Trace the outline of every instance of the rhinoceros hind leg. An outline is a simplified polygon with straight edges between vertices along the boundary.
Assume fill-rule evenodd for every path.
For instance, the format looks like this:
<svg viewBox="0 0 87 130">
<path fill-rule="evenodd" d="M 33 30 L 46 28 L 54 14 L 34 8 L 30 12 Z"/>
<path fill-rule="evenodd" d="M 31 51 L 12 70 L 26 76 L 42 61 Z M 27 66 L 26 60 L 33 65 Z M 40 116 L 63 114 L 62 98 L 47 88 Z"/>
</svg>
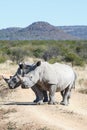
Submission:
<svg viewBox="0 0 87 130">
<path fill-rule="evenodd" d="M 69 104 L 69 100 L 71 91 L 70 86 L 68 86 L 63 93 L 63 99 L 60 104 L 64 105 L 68 105 Z"/>
<path fill-rule="evenodd" d="M 68 103 L 66 103 L 62 101 L 59 103 L 62 105 L 66 105 L 67 107 Z"/>
</svg>

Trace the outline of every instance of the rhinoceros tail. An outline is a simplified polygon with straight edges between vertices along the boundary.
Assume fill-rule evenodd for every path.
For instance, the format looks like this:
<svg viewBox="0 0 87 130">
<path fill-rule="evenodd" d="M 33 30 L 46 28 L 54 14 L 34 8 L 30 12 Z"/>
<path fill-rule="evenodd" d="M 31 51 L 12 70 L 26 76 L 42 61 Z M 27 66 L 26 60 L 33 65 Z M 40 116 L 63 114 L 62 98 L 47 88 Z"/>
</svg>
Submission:
<svg viewBox="0 0 87 130">
<path fill-rule="evenodd" d="M 75 77 L 74 78 L 73 87 L 75 90 L 75 84 L 77 77 L 76 73 L 74 71 L 74 75 Z"/>
</svg>

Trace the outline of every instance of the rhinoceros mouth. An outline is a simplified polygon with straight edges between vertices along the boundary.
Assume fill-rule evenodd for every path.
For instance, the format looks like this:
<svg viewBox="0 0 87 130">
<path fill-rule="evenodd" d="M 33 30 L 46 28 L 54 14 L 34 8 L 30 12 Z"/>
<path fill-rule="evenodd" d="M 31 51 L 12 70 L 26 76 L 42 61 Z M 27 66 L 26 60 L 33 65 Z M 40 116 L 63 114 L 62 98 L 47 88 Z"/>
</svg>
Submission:
<svg viewBox="0 0 87 130">
<path fill-rule="evenodd" d="M 15 89 L 20 86 L 21 83 L 19 81 L 15 86 L 11 86 L 9 83 L 9 89 Z"/>
<path fill-rule="evenodd" d="M 21 88 L 24 89 L 29 89 L 29 87 L 24 85 L 21 85 Z"/>
</svg>

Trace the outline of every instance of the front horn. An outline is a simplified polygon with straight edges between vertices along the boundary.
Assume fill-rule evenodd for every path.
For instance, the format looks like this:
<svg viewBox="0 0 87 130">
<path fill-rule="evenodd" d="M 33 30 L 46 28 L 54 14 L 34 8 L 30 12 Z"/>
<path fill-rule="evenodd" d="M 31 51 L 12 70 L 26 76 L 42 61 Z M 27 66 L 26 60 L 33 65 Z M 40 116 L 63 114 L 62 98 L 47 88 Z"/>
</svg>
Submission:
<svg viewBox="0 0 87 130">
<path fill-rule="evenodd" d="M 22 76 L 17 74 L 18 79 L 21 81 L 23 81 L 23 77 Z"/>
<path fill-rule="evenodd" d="M 4 82 L 8 83 L 9 79 L 4 77 L 3 75 L 2 78 L 6 81 Z"/>
</svg>

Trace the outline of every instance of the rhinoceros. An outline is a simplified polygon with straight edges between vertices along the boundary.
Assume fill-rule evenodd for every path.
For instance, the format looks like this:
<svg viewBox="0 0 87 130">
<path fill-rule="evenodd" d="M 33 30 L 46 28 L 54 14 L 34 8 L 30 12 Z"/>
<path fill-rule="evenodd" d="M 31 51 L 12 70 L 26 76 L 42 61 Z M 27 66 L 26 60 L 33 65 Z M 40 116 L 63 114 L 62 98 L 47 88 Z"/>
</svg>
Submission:
<svg viewBox="0 0 87 130">
<path fill-rule="evenodd" d="M 21 63 L 20 63 L 18 68 L 17 71 L 14 76 L 10 76 L 10 78 L 8 79 L 3 77 L 6 82 L 8 85 L 10 89 L 14 89 L 20 86 L 20 84 L 22 88 L 27 88 L 27 86 L 23 85 L 20 81 L 17 75 L 19 75 L 23 76 L 25 74 L 29 73 L 30 69 L 31 69 L 33 64 L 27 63 L 29 64 Z M 36 96 L 36 99 L 33 101 L 36 102 L 38 104 L 42 104 L 44 102 L 48 102 L 48 99 L 47 92 L 41 89 L 40 85 L 35 84 L 32 88 L 32 89 L 34 92 Z M 43 97 L 43 101 L 41 100 Z"/>
<path fill-rule="evenodd" d="M 62 99 L 61 104 L 63 105 L 67 105 L 69 104 L 69 100 L 71 93 L 72 88 L 76 87 L 75 86 L 76 76 L 76 74 L 72 68 L 68 65 L 57 63 L 51 64 L 47 62 L 43 62 L 39 61 L 33 65 L 30 69 L 29 73 L 28 73 L 22 77 L 19 75 L 17 75 L 20 80 L 21 83 L 27 87 L 32 88 L 35 84 L 39 85 L 43 90 L 44 88 L 44 90 L 49 92 L 49 104 L 56 104 L 55 97 L 55 92 L 59 92 L 60 90 L 62 97 Z"/>
</svg>

